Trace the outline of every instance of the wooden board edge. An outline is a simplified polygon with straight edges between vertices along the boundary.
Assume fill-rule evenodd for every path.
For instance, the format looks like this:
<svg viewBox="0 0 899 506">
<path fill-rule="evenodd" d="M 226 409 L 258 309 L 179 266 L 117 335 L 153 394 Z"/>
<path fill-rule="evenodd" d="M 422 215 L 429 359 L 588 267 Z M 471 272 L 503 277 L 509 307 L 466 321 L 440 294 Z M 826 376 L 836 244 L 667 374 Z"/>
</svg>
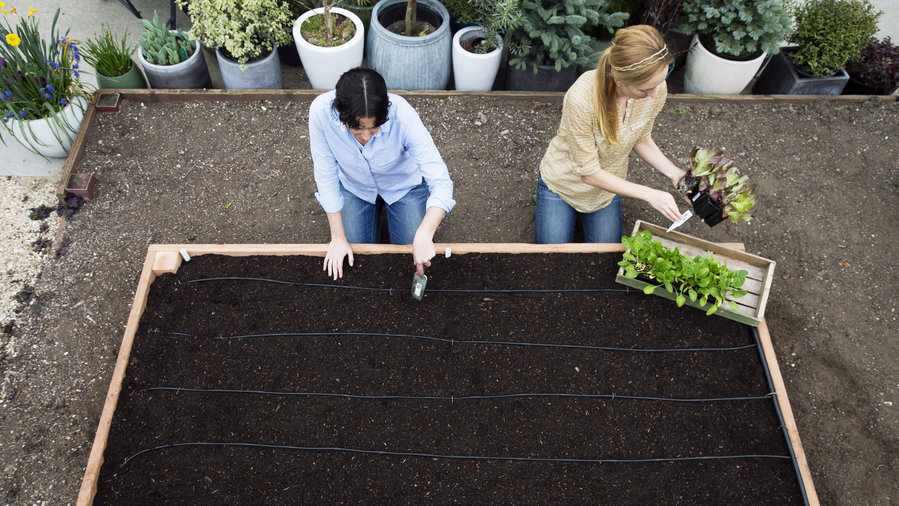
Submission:
<svg viewBox="0 0 899 506">
<path fill-rule="evenodd" d="M 787 394 L 784 381 L 779 367 L 766 321 L 762 320 L 758 328 L 759 340 L 775 392 L 777 401 L 780 408 L 782 418 L 791 444 L 799 472 L 806 494 L 809 506 L 819 506 L 820 503 L 812 479 L 812 475 L 800 438 L 798 429 Z"/>
<path fill-rule="evenodd" d="M 113 373 L 105 400 L 102 412 L 76 502 L 77 506 L 88 506 L 92 503 L 97 490 L 97 484 L 109 433 L 110 428 L 125 374 L 125 370 L 130 359 L 130 354 L 141 316 L 146 306 L 150 287 L 155 277 L 152 271 L 156 256 L 154 252 L 148 251 L 131 308 Z"/>
<path fill-rule="evenodd" d="M 574 243 L 545 245 L 526 243 L 435 243 L 435 250 L 438 257 L 444 256 L 448 247 L 451 254 L 482 253 L 502 253 L 507 254 L 530 253 L 593 253 L 624 252 L 624 246 L 619 243 Z M 177 252 L 184 248 L 190 256 L 210 254 L 218 254 L 230 256 L 265 255 L 288 255 L 303 254 L 323 257 L 327 250 L 327 244 L 151 244 L 148 250 L 154 252 Z M 411 253 L 412 245 L 361 244 L 357 244 L 353 246 L 354 254 Z"/>
<path fill-rule="evenodd" d="M 68 183 L 69 178 L 79 164 L 83 156 L 86 140 L 96 120 L 96 110 L 95 105 L 97 94 L 89 102 L 83 118 L 66 160 L 63 166 L 61 179 L 56 190 L 57 197 L 61 202 L 65 197 L 65 189 Z"/>
</svg>

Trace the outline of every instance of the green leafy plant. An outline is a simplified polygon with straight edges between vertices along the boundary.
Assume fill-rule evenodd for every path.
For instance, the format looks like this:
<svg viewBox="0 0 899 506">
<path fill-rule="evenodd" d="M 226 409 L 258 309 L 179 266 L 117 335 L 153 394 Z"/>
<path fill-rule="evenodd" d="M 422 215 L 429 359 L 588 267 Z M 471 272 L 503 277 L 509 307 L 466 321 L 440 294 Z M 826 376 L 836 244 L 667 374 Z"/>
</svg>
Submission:
<svg viewBox="0 0 899 506">
<path fill-rule="evenodd" d="M 143 57 L 150 63 L 161 65 L 173 65 L 185 61 L 194 53 L 196 44 L 182 30 L 170 31 L 164 24 L 160 23 L 157 12 L 154 10 L 152 21 L 141 19 L 140 21 L 146 29 L 139 42 Z"/>
<path fill-rule="evenodd" d="M 502 37 L 521 24 L 523 15 L 520 5 L 520 0 L 446 0 L 445 4 L 448 8 L 452 6 L 460 11 L 459 19 L 464 23 L 472 23 L 482 27 L 483 43 L 470 49 L 472 52 L 484 54 L 499 48 L 496 41 L 498 35 Z"/>
<path fill-rule="evenodd" d="M 862 49 L 860 57 L 854 61 L 847 62 L 845 68 L 851 77 L 868 86 L 882 90 L 887 95 L 899 85 L 899 47 L 892 44 L 889 36 L 881 40 L 872 36 L 868 44 Z"/>
<path fill-rule="evenodd" d="M 796 30 L 789 38 L 790 42 L 800 46 L 788 55 L 793 64 L 801 70 L 815 76 L 829 76 L 834 74 L 850 60 L 858 58 L 861 51 L 877 31 L 877 22 L 882 13 L 878 11 L 866 0 L 818 0 L 804 2 L 796 7 L 794 11 Z"/>
<path fill-rule="evenodd" d="M 629 14 L 622 12 L 611 13 L 607 9 L 608 3 L 604 0 L 522 0 L 521 5 L 523 16 L 520 25 L 511 31 L 510 51 L 515 57 L 508 62 L 521 70 L 531 65 L 535 74 L 539 71 L 537 65 L 554 65 L 557 72 L 572 65 L 595 66 L 600 53 L 595 42 L 584 30 L 594 27 L 605 27 L 611 35 L 614 28 L 622 27 Z"/>
<path fill-rule="evenodd" d="M 77 44 L 58 28 L 57 23 L 60 13 L 58 8 L 52 20 L 48 39 L 41 36 L 38 24 L 37 10 L 29 8 L 27 15 L 18 14 L 18 23 L 10 25 L 8 21 L 17 15 L 12 5 L 7 7 L 9 11 L 3 11 L 3 19 L 0 23 L 0 102 L 0 114 L 3 118 L 3 130 L 13 136 L 13 128 L 28 137 L 27 127 L 18 120 L 32 120 L 46 118 L 60 126 L 77 129 L 77 125 L 69 125 L 61 111 L 76 97 L 88 98 L 88 92 L 80 81 L 79 65 L 81 58 Z M 22 138 L 14 136 L 25 148 L 36 152 L 33 146 L 26 145 Z M 5 139 L 0 135 L 0 140 L 5 144 Z"/>
<path fill-rule="evenodd" d="M 99 74 L 109 77 L 117 77 L 126 74 L 133 66 L 132 56 L 135 50 L 134 46 L 128 44 L 127 39 L 128 34 L 127 29 L 119 41 L 108 26 L 104 24 L 102 32 L 95 37 L 87 39 L 84 44 L 83 57 L 85 62 L 93 66 Z"/>
<path fill-rule="evenodd" d="M 677 307 L 682 307 L 688 299 L 703 308 L 708 304 L 706 315 L 713 315 L 726 301 L 731 310 L 737 311 L 739 306 L 732 300 L 744 296 L 747 292 L 741 288 L 746 281 L 747 270 L 730 271 L 725 262 L 717 260 L 710 252 L 704 256 L 698 255 L 692 259 L 680 253 L 679 248 L 667 248 L 658 240 L 654 240 L 649 230 L 644 230 L 632 237 L 622 236 L 622 242 L 627 249 L 618 265 L 623 267 L 625 277 L 632 279 L 641 276 L 652 283 L 643 289 L 644 293 L 651 294 L 661 287 L 674 296 Z"/>
<path fill-rule="evenodd" d="M 683 0 L 681 7 L 682 16 L 681 30 L 687 33 L 695 33 L 708 38 L 715 47 L 707 47 L 711 51 L 720 56 L 732 59 L 747 59 L 762 51 L 775 55 L 779 50 L 779 42 L 792 32 L 792 18 L 784 0 L 758 0 L 751 2 L 740 0 Z"/>
<path fill-rule="evenodd" d="M 206 46 L 219 48 L 229 57 L 242 65 L 248 62 L 267 55 L 279 46 L 289 43 L 292 38 L 290 5 L 284 0 L 255 0 L 251 2 L 236 0 L 178 0 L 179 5 L 186 8 L 192 24 L 190 34 Z"/>
<path fill-rule="evenodd" d="M 710 198 L 719 203 L 723 209 L 725 215 L 736 225 L 742 221 L 747 222 L 752 219 L 751 215 L 756 203 L 755 185 L 748 185 L 748 176 L 742 175 L 732 159 L 725 157 L 722 150 L 715 148 L 704 148 L 694 147 L 690 154 L 690 169 L 685 180 L 696 181 L 690 177 L 698 179 L 698 191 L 705 191 L 709 193 Z"/>
</svg>

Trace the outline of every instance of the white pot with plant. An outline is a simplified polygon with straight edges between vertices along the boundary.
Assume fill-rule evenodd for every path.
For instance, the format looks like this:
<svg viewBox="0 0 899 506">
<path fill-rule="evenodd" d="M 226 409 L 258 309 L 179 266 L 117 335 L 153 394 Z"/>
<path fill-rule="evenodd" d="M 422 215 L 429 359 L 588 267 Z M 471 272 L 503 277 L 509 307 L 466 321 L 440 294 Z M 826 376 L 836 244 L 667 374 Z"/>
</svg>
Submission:
<svg viewBox="0 0 899 506">
<path fill-rule="evenodd" d="M 291 35 L 290 28 L 291 15 L 288 3 L 278 0 L 257 0 L 253 2 L 244 2 L 237 0 L 178 0 L 179 6 L 186 8 L 192 24 L 190 34 L 207 47 L 214 46 L 225 89 L 282 89 L 282 78 L 277 47 L 289 43 Z"/>
<path fill-rule="evenodd" d="M 469 8 L 464 10 L 469 16 L 460 17 L 460 21 L 477 25 L 460 29 L 453 37 L 452 48 L 452 56 L 455 90 L 476 91 L 491 91 L 498 71 L 504 47 L 502 34 L 520 25 L 522 17 L 519 0 L 465 0 Z"/>
<path fill-rule="evenodd" d="M 324 1 L 322 7 L 308 11 L 300 16 L 293 26 L 293 35 L 301 61 L 313 89 L 334 89 L 340 76 L 348 70 L 360 66 L 362 62 L 364 45 L 364 25 L 360 18 L 349 10 L 333 7 L 335 2 Z"/>
</svg>

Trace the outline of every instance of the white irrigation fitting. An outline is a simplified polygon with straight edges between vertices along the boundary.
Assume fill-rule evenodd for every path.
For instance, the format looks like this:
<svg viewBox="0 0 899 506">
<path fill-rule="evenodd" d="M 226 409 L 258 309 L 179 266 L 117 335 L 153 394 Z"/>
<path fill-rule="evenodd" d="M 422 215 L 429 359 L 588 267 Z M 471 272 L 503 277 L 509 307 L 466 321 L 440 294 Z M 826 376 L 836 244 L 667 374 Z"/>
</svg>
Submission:
<svg viewBox="0 0 899 506">
<path fill-rule="evenodd" d="M 180 253 L 184 261 L 190 261 L 191 258 L 190 257 L 186 249 L 185 248 L 181 248 L 180 251 Z"/>
<path fill-rule="evenodd" d="M 450 247 L 446 247 L 445 252 L 445 258 L 450 258 L 451 254 L 451 249 Z"/>
</svg>

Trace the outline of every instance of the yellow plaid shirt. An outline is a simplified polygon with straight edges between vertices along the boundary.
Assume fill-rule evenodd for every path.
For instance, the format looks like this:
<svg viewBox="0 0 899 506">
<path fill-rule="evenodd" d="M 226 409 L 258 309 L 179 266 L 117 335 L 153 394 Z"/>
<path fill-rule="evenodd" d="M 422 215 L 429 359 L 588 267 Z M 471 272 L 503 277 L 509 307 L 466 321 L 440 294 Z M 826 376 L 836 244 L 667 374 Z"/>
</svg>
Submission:
<svg viewBox="0 0 899 506">
<path fill-rule="evenodd" d="M 540 165 L 540 172 L 546 185 L 577 211 L 587 213 L 594 212 L 608 205 L 616 195 L 584 183 L 580 177 L 594 174 L 601 168 L 622 178 L 627 178 L 629 154 L 635 144 L 650 138 L 655 118 L 663 107 L 667 96 L 667 87 L 664 81 L 658 86 L 655 98 L 631 99 L 627 100 L 626 117 L 618 111 L 618 146 L 613 146 L 601 135 L 592 100 L 595 92 L 596 70 L 586 72 L 573 84 L 564 97 L 562 116 L 556 136 L 552 139 Z"/>
</svg>

